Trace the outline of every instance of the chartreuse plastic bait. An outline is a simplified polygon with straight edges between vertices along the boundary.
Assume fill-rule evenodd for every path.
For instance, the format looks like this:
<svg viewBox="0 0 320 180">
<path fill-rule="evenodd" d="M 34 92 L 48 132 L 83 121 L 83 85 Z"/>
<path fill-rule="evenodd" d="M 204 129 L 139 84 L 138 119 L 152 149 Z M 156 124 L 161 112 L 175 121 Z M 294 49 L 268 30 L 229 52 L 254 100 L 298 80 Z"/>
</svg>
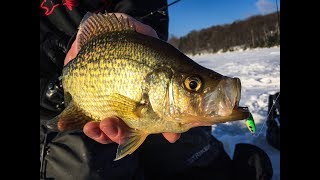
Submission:
<svg viewBox="0 0 320 180">
<path fill-rule="evenodd" d="M 252 115 L 250 112 L 249 116 L 246 121 L 246 125 L 249 130 L 252 134 L 253 136 L 256 132 L 256 128 L 254 120 Z"/>
</svg>

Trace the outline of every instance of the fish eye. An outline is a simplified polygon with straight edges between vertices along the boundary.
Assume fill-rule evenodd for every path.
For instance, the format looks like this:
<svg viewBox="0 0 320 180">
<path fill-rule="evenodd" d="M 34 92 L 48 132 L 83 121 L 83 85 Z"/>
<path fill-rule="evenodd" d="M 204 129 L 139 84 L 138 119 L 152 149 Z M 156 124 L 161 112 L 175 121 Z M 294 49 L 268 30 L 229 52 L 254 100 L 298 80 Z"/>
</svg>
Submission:
<svg viewBox="0 0 320 180">
<path fill-rule="evenodd" d="M 187 89 L 191 91 L 197 92 L 201 87 L 202 84 L 200 78 L 192 76 L 193 77 L 189 77 L 185 79 L 184 84 Z"/>
</svg>

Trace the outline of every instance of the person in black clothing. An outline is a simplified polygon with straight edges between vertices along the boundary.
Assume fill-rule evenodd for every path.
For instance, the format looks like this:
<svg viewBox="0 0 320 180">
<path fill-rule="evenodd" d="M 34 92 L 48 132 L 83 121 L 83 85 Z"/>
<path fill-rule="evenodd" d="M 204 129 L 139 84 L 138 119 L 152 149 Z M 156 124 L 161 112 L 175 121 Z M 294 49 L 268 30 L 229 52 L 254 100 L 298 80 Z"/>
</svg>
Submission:
<svg viewBox="0 0 320 180">
<path fill-rule="evenodd" d="M 194 128 L 183 134 L 150 135 L 138 150 L 132 154 L 118 161 L 114 161 L 117 145 L 111 135 L 105 135 L 115 127 L 121 127 L 116 132 L 118 138 L 125 133 L 125 124 L 120 120 L 115 118 L 106 120 L 98 124 L 87 123 L 83 130 L 75 130 L 63 132 L 56 132 L 49 129 L 45 126 L 46 122 L 60 113 L 63 109 L 63 90 L 58 79 L 62 70 L 66 56 L 74 53 L 71 48 L 76 36 L 78 26 L 83 16 L 88 12 L 113 12 L 127 14 L 138 20 L 141 25 L 154 32 L 161 39 L 165 41 L 168 39 L 168 14 L 167 9 L 160 13 L 155 13 L 145 18 L 141 17 L 168 4 L 166 0 L 58 0 L 40 0 L 40 123 L 40 179 L 61 179 L 65 180 L 72 179 L 82 180 L 87 179 L 99 180 L 104 179 L 172 179 L 183 178 L 188 179 L 192 178 L 201 179 L 233 179 L 237 178 L 256 179 L 272 179 L 272 170 L 270 161 L 264 152 L 255 146 L 250 147 L 250 151 L 245 151 L 246 156 L 241 156 L 236 152 L 234 159 L 241 159 L 237 161 L 232 161 L 225 151 L 222 143 L 212 136 L 210 127 L 200 127 Z M 100 128 L 102 123 L 109 128 L 106 132 Z M 237 147 L 248 147 L 247 145 L 238 145 Z M 240 166 L 245 170 L 238 171 Z"/>
<path fill-rule="evenodd" d="M 280 92 L 278 92 L 273 95 L 269 95 L 268 108 L 269 115 L 266 123 L 267 125 L 267 129 L 266 138 L 268 143 L 275 148 L 279 150 L 280 150 Z"/>
</svg>

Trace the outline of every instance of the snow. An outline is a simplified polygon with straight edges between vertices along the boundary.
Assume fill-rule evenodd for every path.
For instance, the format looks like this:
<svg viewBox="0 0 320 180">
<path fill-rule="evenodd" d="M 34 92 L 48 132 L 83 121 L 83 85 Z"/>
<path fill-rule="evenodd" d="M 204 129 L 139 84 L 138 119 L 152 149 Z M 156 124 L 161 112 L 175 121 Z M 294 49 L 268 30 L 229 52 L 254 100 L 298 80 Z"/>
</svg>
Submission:
<svg viewBox="0 0 320 180">
<path fill-rule="evenodd" d="M 215 125 L 214 124 L 212 134 L 221 141 L 223 142 L 225 149 L 232 159 L 234 150 L 236 144 L 241 143 L 248 143 L 256 145 L 265 151 L 271 160 L 273 168 L 273 180 L 277 180 L 280 179 L 280 151 L 279 151 L 268 144 L 265 137 L 266 131 L 266 122 L 268 114 L 268 96 L 280 91 L 280 47 L 274 47 L 270 48 L 259 48 L 247 50 L 240 50 L 231 52 L 190 56 L 194 60 L 203 66 L 213 70 L 221 74 L 232 77 L 237 77 L 241 79 L 242 88 L 240 106 L 247 106 L 254 117 L 257 131 L 256 136 L 253 137 L 245 125 L 245 121 L 239 121 Z"/>
</svg>

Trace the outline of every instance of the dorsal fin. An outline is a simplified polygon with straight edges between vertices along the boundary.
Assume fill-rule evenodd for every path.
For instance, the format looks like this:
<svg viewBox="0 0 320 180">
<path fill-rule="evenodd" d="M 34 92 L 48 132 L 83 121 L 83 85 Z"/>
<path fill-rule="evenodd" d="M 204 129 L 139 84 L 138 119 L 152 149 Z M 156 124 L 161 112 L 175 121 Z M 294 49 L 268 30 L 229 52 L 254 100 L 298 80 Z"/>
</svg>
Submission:
<svg viewBox="0 0 320 180">
<path fill-rule="evenodd" d="M 118 17 L 113 13 L 110 14 L 106 13 L 105 14 L 99 13 L 97 14 L 88 12 L 83 18 L 80 24 L 79 29 L 78 36 L 77 40 L 78 40 L 77 44 L 79 49 L 85 44 L 92 39 L 97 36 L 105 33 L 119 31 L 135 31 L 135 27 L 133 22 L 127 18 L 125 18 L 121 15 L 122 16 Z"/>
</svg>

